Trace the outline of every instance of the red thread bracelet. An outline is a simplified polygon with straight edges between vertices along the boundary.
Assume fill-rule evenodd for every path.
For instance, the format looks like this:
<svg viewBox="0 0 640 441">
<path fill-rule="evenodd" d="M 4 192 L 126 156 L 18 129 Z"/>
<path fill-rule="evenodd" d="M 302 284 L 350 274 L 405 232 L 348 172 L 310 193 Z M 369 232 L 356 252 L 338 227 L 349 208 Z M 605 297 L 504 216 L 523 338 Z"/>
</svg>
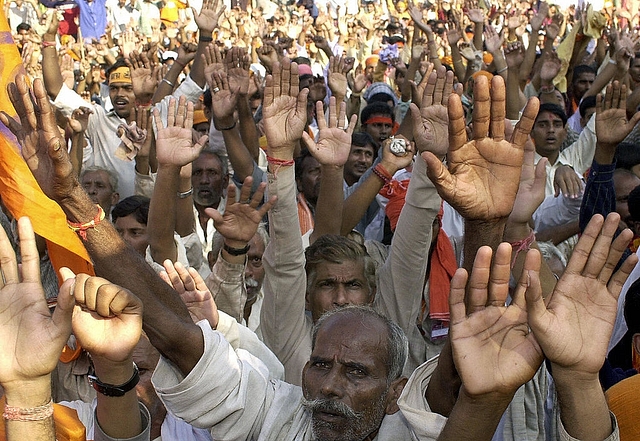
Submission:
<svg viewBox="0 0 640 441">
<path fill-rule="evenodd" d="M 56 46 L 56 42 L 54 41 L 42 41 L 41 44 L 43 48 L 51 47 L 55 47 Z"/>
<path fill-rule="evenodd" d="M 528 236 L 520 240 L 515 242 L 511 242 L 513 256 L 511 264 L 511 268 L 513 268 L 515 264 L 516 260 L 518 256 L 521 251 L 528 251 L 535 240 L 535 234 L 533 230 L 531 230 Z"/>
<path fill-rule="evenodd" d="M 105 213 L 101 206 L 97 204 L 98 212 L 94 218 L 90 221 L 86 223 L 77 223 L 67 220 L 67 224 L 71 230 L 78 233 L 83 240 L 87 241 L 87 230 L 91 228 L 95 228 L 105 217 Z"/>
<path fill-rule="evenodd" d="M 272 164 L 274 167 L 273 171 L 272 171 L 274 175 L 277 175 L 277 173 L 280 168 L 280 167 L 287 166 L 292 166 L 296 163 L 293 159 L 289 160 L 285 160 L 271 157 L 267 155 L 267 160 L 268 164 Z"/>
</svg>

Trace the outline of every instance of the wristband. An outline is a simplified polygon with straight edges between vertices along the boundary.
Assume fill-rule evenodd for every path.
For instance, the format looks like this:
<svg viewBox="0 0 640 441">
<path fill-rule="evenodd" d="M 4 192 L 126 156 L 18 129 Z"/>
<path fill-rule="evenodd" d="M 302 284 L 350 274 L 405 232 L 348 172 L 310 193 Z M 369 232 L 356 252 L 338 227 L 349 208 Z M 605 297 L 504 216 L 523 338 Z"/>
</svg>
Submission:
<svg viewBox="0 0 640 441">
<path fill-rule="evenodd" d="M 184 192 L 177 192 L 177 197 L 180 199 L 184 199 L 192 195 L 193 191 L 193 187 L 190 188 L 190 189 Z"/>
<path fill-rule="evenodd" d="M 165 78 L 163 78 L 161 82 L 163 82 L 167 84 L 173 88 L 174 87 L 174 83 L 171 82 Z"/>
<path fill-rule="evenodd" d="M 78 223 L 72 222 L 67 220 L 67 224 L 71 230 L 78 233 L 83 240 L 87 240 L 87 230 L 94 228 L 105 218 L 105 213 L 100 205 L 96 204 L 98 212 L 92 220 L 86 223 Z"/>
<path fill-rule="evenodd" d="M 213 40 L 212 36 L 204 36 L 200 35 L 199 38 L 199 42 L 201 42 L 208 43 L 213 41 Z"/>
<path fill-rule="evenodd" d="M 103 395 L 111 397 L 119 397 L 123 396 L 137 385 L 140 378 L 138 369 L 135 363 L 133 363 L 133 375 L 128 381 L 120 385 L 115 385 L 103 383 L 94 375 L 88 375 L 89 382 L 95 390 Z"/>
<path fill-rule="evenodd" d="M 274 158 L 270 156 L 267 155 L 267 160 L 268 164 L 272 165 L 272 173 L 276 176 L 279 169 L 284 166 L 295 166 L 295 162 L 292 158 L 292 160 L 285 160 Z"/>
<path fill-rule="evenodd" d="M 221 132 L 223 131 L 227 131 L 232 129 L 235 128 L 236 124 L 235 120 L 234 122 L 231 126 L 219 128 L 214 122 L 215 129 Z"/>
<path fill-rule="evenodd" d="M 372 170 L 372 172 L 386 184 L 390 183 L 391 182 L 393 178 L 381 164 L 379 162 Z"/>
<path fill-rule="evenodd" d="M 10 406 L 6 403 L 3 414 L 3 418 L 8 421 L 19 421 L 23 422 L 34 421 L 41 421 L 53 416 L 53 400 L 50 398 L 48 403 L 44 404 L 45 405 L 29 408 L 25 408 Z"/>
<path fill-rule="evenodd" d="M 54 47 L 56 46 L 56 42 L 54 41 L 42 41 L 41 44 L 42 47 L 45 48 L 50 47 Z"/>
<path fill-rule="evenodd" d="M 515 242 L 511 242 L 513 256 L 511 264 L 511 268 L 513 269 L 518 256 L 521 251 L 528 251 L 535 240 L 535 233 L 532 229 L 528 236 L 521 240 Z"/>
<path fill-rule="evenodd" d="M 235 248 L 229 247 L 225 242 L 223 245 L 223 249 L 228 253 L 233 256 L 240 256 L 248 253 L 250 246 L 249 244 L 242 248 Z"/>
</svg>

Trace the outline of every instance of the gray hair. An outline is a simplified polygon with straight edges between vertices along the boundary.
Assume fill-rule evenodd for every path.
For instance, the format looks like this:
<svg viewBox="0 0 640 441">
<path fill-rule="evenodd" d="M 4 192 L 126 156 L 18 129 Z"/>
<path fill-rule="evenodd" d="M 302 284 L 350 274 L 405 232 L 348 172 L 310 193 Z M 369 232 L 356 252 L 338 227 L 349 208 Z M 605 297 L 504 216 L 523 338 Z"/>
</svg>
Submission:
<svg viewBox="0 0 640 441">
<path fill-rule="evenodd" d="M 372 308 L 367 306 L 349 305 L 349 306 L 338 308 L 323 314 L 314 325 L 312 332 L 312 349 L 315 347 L 317 335 L 322 325 L 330 318 L 336 315 L 348 314 L 357 316 L 362 322 L 373 319 L 378 320 L 384 324 L 387 330 L 388 335 L 387 344 L 387 382 L 390 383 L 401 376 L 408 357 L 408 340 L 402 329 L 394 322 L 387 317 L 381 314 Z"/>
<path fill-rule="evenodd" d="M 101 171 L 106 172 L 109 178 L 109 183 L 114 193 L 118 193 L 118 178 L 116 173 L 112 170 L 104 167 L 98 166 L 90 166 L 86 167 L 83 167 L 80 176 L 80 182 L 87 173 L 93 172 L 97 172 Z"/>
<path fill-rule="evenodd" d="M 326 234 L 320 237 L 305 250 L 305 270 L 307 274 L 307 291 L 310 291 L 315 282 L 317 265 L 324 262 L 340 264 L 346 261 L 357 261 L 362 260 L 364 265 L 364 274 L 368 284 L 369 292 L 373 292 L 376 287 L 376 269 L 374 261 L 369 255 L 364 245 L 343 236 Z"/>
<path fill-rule="evenodd" d="M 227 158 L 221 155 L 219 152 L 208 146 L 201 150 L 200 155 L 207 154 L 212 155 L 216 157 L 219 161 L 221 165 L 222 173 L 223 177 L 228 175 L 229 169 Z"/>
</svg>

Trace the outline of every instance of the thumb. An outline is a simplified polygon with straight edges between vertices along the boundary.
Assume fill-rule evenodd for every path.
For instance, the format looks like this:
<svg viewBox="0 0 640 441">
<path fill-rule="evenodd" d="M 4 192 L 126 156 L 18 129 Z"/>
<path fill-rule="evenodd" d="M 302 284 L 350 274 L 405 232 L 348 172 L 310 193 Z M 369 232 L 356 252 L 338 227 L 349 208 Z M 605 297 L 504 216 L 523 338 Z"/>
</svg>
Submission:
<svg viewBox="0 0 640 441">
<path fill-rule="evenodd" d="M 57 300 L 57 305 L 52 315 L 52 319 L 57 328 L 62 330 L 63 333 L 71 332 L 71 320 L 75 303 L 73 292 L 75 284 L 75 274 L 69 269 L 63 266 L 60 270 L 60 274 L 64 282 L 60 288 Z"/>
</svg>

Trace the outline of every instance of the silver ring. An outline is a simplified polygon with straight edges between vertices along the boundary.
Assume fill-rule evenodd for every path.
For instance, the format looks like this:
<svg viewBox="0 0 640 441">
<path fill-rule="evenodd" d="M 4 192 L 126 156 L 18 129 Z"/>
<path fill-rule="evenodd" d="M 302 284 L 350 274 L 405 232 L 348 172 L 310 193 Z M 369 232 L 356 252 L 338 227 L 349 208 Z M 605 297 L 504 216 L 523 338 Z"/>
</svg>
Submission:
<svg viewBox="0 0 640 441">
<path fill-rule="evenodd" d="M 220 88 L 216 87 L 214 89 L 213 87 L 213 92 L 216 93 L 218 93 L 220 90 Z"/>
</svg>

